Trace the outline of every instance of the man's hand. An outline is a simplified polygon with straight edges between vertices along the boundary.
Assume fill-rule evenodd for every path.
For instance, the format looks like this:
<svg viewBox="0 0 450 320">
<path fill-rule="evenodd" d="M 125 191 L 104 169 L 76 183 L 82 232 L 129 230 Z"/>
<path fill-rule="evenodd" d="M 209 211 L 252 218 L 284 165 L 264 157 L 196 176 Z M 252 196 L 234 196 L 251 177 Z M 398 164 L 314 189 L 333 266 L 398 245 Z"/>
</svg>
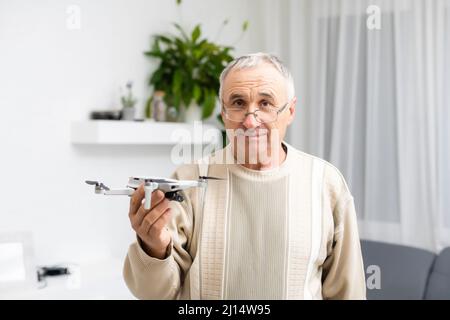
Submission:
<svg viewBox="0 0 450 320">
<path fill-rule="evenodd" d="M 169 200 L 165 198 L 164 192 L 156 190 L 152 193 L 151 206 L 149 210 L 144 209 L 143 198 L 144 200 L 145 195 L 143 183 L 133 194 L 130 201 L 129 218 L 133 229 L 141 240 L 142 242 L 143 250 L 150 256 L 160 259 L 165 259 L 167 247 L 170 244 L 171 236 L 169 231 L 166 226 L 170 220 L 171 216 L 171 210 L 169 207 Z"/>
</svg>

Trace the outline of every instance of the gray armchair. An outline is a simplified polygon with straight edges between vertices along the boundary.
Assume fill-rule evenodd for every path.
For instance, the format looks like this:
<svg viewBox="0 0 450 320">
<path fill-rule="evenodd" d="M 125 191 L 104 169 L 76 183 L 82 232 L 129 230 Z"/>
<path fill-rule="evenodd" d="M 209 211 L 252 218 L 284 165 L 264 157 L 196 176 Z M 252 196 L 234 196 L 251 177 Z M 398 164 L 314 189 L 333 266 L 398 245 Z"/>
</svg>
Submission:
<svg viewBox="0 0 450 320">
<path fill-rule="evenodd" d="M 381 289 L 367 289 L 367 299 L 371 300 L 388 299 L 450 299 L 450 247 L 445 249 L 438 255 L 426 250 L 405 246 L 365 240 L 361 240 L 364 264 L 366 269 L 371 265 L 379 266 L 381 277 Z M 366 279 L 372 275 L 366 273 Z"/>
</svg>

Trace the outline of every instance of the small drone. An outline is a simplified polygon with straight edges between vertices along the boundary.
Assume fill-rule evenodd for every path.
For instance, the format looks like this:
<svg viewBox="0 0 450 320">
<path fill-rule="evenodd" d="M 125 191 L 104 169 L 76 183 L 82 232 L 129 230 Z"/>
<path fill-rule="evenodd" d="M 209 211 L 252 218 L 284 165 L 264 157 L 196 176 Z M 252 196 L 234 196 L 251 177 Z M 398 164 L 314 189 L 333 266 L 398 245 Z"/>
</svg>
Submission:
<svg viewBox="0 0 450 320">
<path fill-rule="evenodd" d="M 154 190 L 159 190 L 163 191 L 167 199 L 179 202 L 184 201 L 184 196 L 178 191 L 194 187 L 206 187 L 207 180 L 222 180 L 222 179 L 213 177 L 199 176 L 199 180 L 179 180 L 154 177 L 130 177 L 127 185 L 127 189 L 111 189 L 102 183 L 97 181 L 86 180 L 85 182 L 90 185 L 95 185 L 95 194 L 114 195 L 126 195 L 131 196 L 140 185 L 144 184 L 145 197 L 144 208 L 147 210 L 151 208 L 151 195 Z"/>
</svg>

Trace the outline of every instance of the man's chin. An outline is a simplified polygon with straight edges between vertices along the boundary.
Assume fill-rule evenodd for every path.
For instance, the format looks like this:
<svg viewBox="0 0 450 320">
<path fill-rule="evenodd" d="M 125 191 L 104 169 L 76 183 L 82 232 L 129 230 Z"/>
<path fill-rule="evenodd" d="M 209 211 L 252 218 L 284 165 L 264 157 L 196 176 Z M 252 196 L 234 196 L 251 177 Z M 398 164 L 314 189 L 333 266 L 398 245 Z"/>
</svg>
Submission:
<svg viewBox="0 0 450 320">
<path fill-rule="evenodd" d="M 264 135 L 245 136 L 246 143 L 251 144 L 265 143 L 267 144 L 267 134 L 262 134 Z"/>
<path fill-rule="evenodd" d="M 269 145 L 269 141 L 268 136 L 267 134 L 260 134 L 262 135 L 257 135 L 247 136 L 243 137 L 245 144 L 246 149 L 259 150 L 263 151 L 267 149 Z"/>
<path fill-rule="evenodd" d="M 270 156 L 270 151 L 268 137 L 267 135 L 259 135 L 257 136 L 247 136 L 242 140 L 235 142 L 235 150 L 237 158 L 241 162 L 245 161 L 245 163 L 257 163 L 256 159 L 263 157 L 264 158 Z"/>
</svg>

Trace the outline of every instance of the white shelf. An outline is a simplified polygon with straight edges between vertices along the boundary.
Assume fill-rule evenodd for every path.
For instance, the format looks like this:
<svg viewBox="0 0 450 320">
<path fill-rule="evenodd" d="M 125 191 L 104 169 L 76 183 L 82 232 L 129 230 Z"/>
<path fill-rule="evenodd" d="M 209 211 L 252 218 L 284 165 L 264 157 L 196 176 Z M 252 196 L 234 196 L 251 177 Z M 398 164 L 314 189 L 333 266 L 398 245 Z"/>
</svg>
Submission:
<svg viewBox="0 0 450 320">
<path fill-rule="evenodd" d="M 87 120 L 85 121 L 76 121 L 71 123 L 71 143 L 76 144 L 113 145 L 173 145 L 178 143 L 187 144 L 215 144 L 222 140 L 220 130 L 213 126 L 197 122 L 193 124 L 161 122 L 141 121 L 103 120 Z"/>
</svg>

